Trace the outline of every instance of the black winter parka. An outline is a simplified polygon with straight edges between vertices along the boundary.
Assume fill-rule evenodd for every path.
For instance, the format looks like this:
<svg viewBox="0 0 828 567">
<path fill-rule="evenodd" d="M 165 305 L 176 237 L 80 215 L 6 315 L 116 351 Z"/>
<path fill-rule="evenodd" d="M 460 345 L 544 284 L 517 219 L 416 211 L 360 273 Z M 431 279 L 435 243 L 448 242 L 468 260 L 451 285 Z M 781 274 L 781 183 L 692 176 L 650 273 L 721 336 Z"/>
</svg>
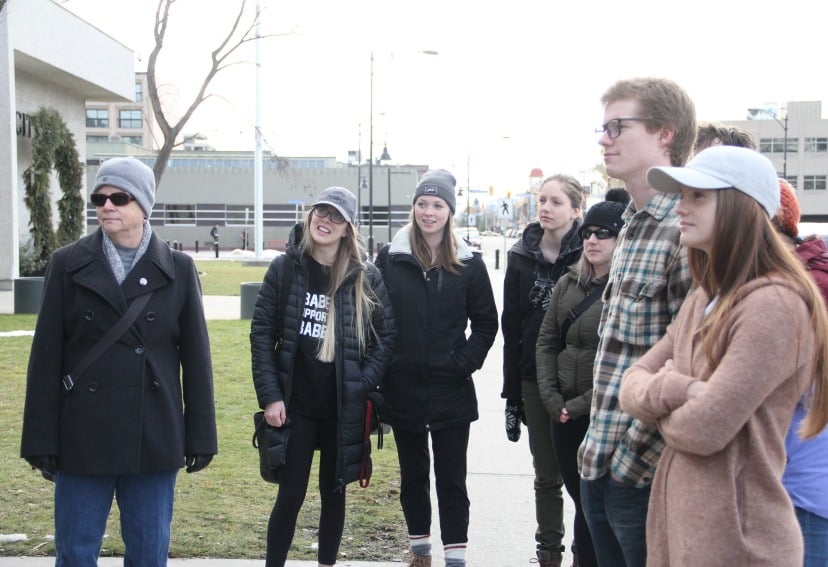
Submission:
<svg viewBox="0 0 828 567">
<path fill-rule="evenodd" d="M 47 270 L 43 301 L 38 317 L 29 364 L 21 450 L 22 457 L 58 455 L 58 470 L 74 474 L 109 475 L 161 472 L 183 467 L 186 455 L 218 453 L 210 349 L 198 277 L 192 258 L 172 250 L 154 234 L 146 251 L 119 287 L 102 249 L 101 230 L 55 252 Z M 152 298 L 129 329 L 79 377 L 70 393 L 64 390 L 61 381 L 111 327 L 115 325 L 136 297 L 152 290 Z"/>
<path fill-rule="evenodd" d="M 540 242 L 544 232 L 538 222 L 531 223 L 525 228 L 521 239 L 509 250 L 504 284 L 504 300 L 501 327 L 504 341 L 503 360 L 503 389 L 500 397 L 512 400 L 522 399 L 522 380 L 536 381 L 535 354 L 536 342 L 545 311 L 544 305 L 534 305 L 529 299 L 536 281 L 547 280 L 554 285 L 581 256 L 582 242 L 579 234 L 580 222 L 576 221 L 562 240 L 559 256 L 554 263 L 546 261 L 540 249 Z"/>
<path fill-rule="evenodd" d="M 356 330 L 355 307 L 355 272 L 348 277 L 333 298 L 332 308 L 336 310 L 336 343 L 334 364 L 336 369 L 338 438 L 336 482 L 339 488 L 359 479 L 362 460 L 366 393 L 378 391 L 393 347 L 395 334 L 393 312 L 381 275 L 373 264 L 364 264 L 366 284 L 373 292 L 380 304 L 373 312 L 372 322 L 377 335 L 370 341 L 366 352 L 359 352 Z M 291 393 L 294 380 L 302 378 L 294 377 L 294 365 L 299 343 L 299 328 L 305 295 L 307 291 L 306 260 L 299 248 L 303 230 L 301 222 L 291 229 L 285 255 L 276 257 L 270 264 L 254 308 L 250 333 L 253 379 L 259 405 L 263 409 L 272 402 L 284 401 L 289 417 Z M 292 275 L 282 329 L 278 325 L 283 262 L 291 262 Z"/>
<path fill-rule="evenodd" d="M 416 432 L 441 429 L 478 420 L 477 400 L 471 373 L 481 368 L 498 331 L 497 311 L 487 269 L 480 254 L 473 254 L 465 242 L 459 241 L 457 255 L 464 265 L 457 267 L 459 274 L 452 274 L 436 267 L 425 271 L 411 251 L 409 240 L 410 225 L 398 231 L 391 244 L 380 249 L 376 262 L 382 273 L 391 298 L 397 329 L 397 342 L 383 385 L 386 406 L 384 415 L 387 422 L 403 430 Z M 471 322 L 471 334 L 466 337 L 466 327 Z"/>
</svg>

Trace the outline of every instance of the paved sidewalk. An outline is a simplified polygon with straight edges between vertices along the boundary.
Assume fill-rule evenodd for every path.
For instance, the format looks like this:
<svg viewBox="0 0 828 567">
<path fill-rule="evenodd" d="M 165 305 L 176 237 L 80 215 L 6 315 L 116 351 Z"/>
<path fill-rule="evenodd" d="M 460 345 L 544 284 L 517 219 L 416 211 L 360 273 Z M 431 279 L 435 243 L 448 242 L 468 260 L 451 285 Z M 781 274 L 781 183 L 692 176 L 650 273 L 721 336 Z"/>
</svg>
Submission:
<svg viewBox="0 0 828 567">
<path fill-rule="evenodd" d="M 524 427 L 519 443 L 508 442 L 504 430 L 504 403 L 500 396 L 502 381 L 502 337 L 499 332 L 483 369 L 475 374 L 480 420 L 472 424 L 468 456 L 468 486 L 471 505 L 467 563 L 474 567 L 518 567 L 529 566 L 534 553 L 535 520 L 532 461 L 528 446 L 528 436 Z M 240 297 L 204 296 L 204 304 L 208 319 L 238 319 L 240 315 Z M 500 249 L 500 269 L 494 270 L 494 241 L 484 251 L 499 311 L 502 305 L 505 250 L 497 238 Z M 199 559 L 175 559 L 170 561 L 171 567 L 251 567 L 264 565 L 262 561 Z M 432 497 L 434 512 L 432 525 L 433 563 L 436 567 L 444 564 L 436 502 L 436 497 Z M 0 558 L 0 567 L 52 567 L 55 558 Z M 566 548 L 571 544 L 574 508 L 569 498 L 565 495 Z M 365 562 L 346 561 L 336 563 L 341 567 L 399 567 L 404 564 L 397 562 Z M 0 292 L 0 313 L 11 313 L 13 305 L 11 292 Z M 287 561 L 287 567 L 316 567 L 316 561 Z M 101 567 L 112 567 L 122 564 L 122 560 L 105 558 L 100 561 Z M 563 565 L 571 565 L 571 555 L 567 549 Z"/>
</svg>

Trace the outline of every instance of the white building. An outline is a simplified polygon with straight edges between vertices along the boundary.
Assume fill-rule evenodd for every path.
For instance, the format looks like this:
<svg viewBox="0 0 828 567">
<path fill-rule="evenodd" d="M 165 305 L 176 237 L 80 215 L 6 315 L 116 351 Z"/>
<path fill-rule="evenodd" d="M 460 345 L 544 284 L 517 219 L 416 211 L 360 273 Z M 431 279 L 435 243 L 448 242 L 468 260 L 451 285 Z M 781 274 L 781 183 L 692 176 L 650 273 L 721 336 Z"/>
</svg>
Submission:
<svg viewBox="0 0 828 567">
<path fill-rule="evenodd" d="M 785 177 L 794 188 L 801 208 L 803 222 L 828 222 L 828 120 L 822 119 L 821 101 L 790 101 L 786 107 L 777 111 L 772 109 L 750 112 L 751 119 L 735 121 L 729 120 L 725 124 L 745 130 L 753 136 L 760 152 L 767 156 L 774 164 L 780 177 Z"/>
<path fill-rule="evenodd" d="M 31 164 L 33 132 L 28 118 L 42 107 L 51 107 L 57 110 L 74 135 L 81 162 L 86 163 L 86 100 L 115 100 L 132 101 L 135 95 L 134 55 L 131 50 L 51 0 L 7 0 L 0 10 L 0 141 L 0 170 L 0 289 L 11 289 L 13 280 L 18 276 L 19 246 L 29 239 L 29 215 L 24 203 L 23 171 Z M 58 198 L 57 181 L 52 180 L 54 199 Z M 55 209 L 53 217 L 56 224 L 58 216 Z"/>
</svg>

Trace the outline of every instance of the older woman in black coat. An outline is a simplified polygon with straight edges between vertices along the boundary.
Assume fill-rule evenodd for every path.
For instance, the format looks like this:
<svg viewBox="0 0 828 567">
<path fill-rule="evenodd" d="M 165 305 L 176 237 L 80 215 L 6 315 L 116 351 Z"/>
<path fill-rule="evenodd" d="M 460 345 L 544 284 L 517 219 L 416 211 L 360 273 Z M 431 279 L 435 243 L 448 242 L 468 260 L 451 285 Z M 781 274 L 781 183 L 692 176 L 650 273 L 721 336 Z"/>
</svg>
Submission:
<svg viewBox="0 0 828 567">
<path fill-rule="evenodd" d="M 148 221 L 154 201 L 155 184 L 153 171 L 140 161 L 130 157 L 109 159 L 99 169 L 91 197 L 101 226 L 97 232 L 55 252 L 48 267 L 43 300 L 30 356 L 20 456 L 55 482 L 55 545 L 58 565 L 95 566 L 114 495 L 121 513 L 126 565 L 166 565 L 176 475 L 183 465 L 192 473 L 205 467 L 217 452 L 216 430 L 210 350 L 197 273 L 191 257 L 171 250 L 152 231 Z M 145 299 L 150 298 L 124 332 L 82 371 L 78 365 L 133 304 Z"/>
</svg>

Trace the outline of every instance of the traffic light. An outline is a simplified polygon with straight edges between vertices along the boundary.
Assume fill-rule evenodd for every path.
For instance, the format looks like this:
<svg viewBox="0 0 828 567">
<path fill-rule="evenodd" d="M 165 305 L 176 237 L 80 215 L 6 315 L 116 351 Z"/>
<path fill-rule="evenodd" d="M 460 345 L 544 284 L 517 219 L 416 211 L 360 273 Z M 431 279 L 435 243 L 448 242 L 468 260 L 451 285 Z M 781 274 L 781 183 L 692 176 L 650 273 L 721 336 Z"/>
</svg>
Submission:
<svg viewBox="0 0 828 567">
<path fill-rule="evenodd" d="M 509 199 L 511 198 L 511 191 L 507 191 L 506 194 L 506 198 Z"/>
<path fill-rule="evenodd" d="M 491 184 L 488 189 L 488 192 L 490 196 L 493 196 L 494 192 L 494 188 Z"/>
</svg>

